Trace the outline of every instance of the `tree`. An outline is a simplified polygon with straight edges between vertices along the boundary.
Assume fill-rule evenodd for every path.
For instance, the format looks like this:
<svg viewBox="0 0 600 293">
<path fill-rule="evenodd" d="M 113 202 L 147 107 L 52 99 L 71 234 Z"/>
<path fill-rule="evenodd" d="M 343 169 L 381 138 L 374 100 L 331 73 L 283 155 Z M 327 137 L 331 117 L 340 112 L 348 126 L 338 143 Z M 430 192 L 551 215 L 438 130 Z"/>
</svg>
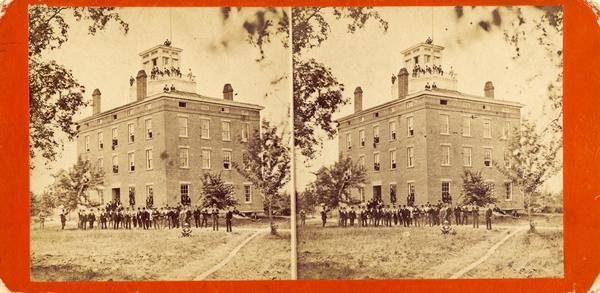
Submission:
<svg viewBox="0 0 600 293">
<path fill-rule="evenodd" d="M 202 179 L 202 196 L 203 194 L 202 203 L 202 207 L 216 207 L 219 209 L 223 209 L 234 206 L 238 204 L 237 200 L 233 197 L 234 191 L 234 186 L 227 184 L 222 180 L 220 173 L 218 174 L 205 173 Z"/>
<path fill-rule="evenodd" d="M 271 233 L 276 233 L 276 228 L 273 223 L 272 214 L 274 201 L 279 195 L 280 190 L 290 179 L 290 151 L 288 146 L 283 140 L 282 136 L 278 134 L 278 129 L 271 126 L 269 122 L 263 120 L 260 131 L 255 131 L 248 142 L 248 147 L 243 158 L 242 164 L 233 163 L 233 166 L 241 175 L 251 182 L 259 190 L 268 211 L 271 228 Z"/>
<path fill-rule="evenodd" d="M 454 10 L 457 23 L 464 25 L 477 25 L 480 32 L 491 33 L 497 30 L 502 30 L 505 42 L 514 47 L 514 59 L 524 58 L 521 48 L 524 42 L 531 40 L 537 44 L 545 53 L 547 58 L 557 69 L 556 78 L 548 83 L 548 100 L 550 104 L 550 111 L 546 114 L 551 118 L 547 129 L 552 131 L 557 135 L 562 136 L 563 97 L 562 90 L 563 72 L 562 74 L 563 62 L 562 56 L 563 50 L 563 6 L 532 6 L 527 9 L 509 6 L 492 8 L 488 7 L 474 6 L 469 7 L 456 6 Z M 470 18 L 471 14 L 482 12 L 489 12 L 477 15 L 485 15 L 477 19 Z M 462 40 L 469 40 L 465 36 Z M 539 55 L 539 50 L 534 52 Z"/>
<path fill-rule="evenodd" d="M 538 133 L 536 124 L 524 118 L 519 129 L 515 128 L 509 140 L 504 162 L 494 162 L 494 166 L 502 173 L 511 180 L 513 184 L 519 188 L 524 195 L 531 229 L 534 230 L 534 225 L 531 215 L 531 209 L 534 195 L 539 194 L 539 189 L 547 180 L 558 172 L 562 167 L 562 163 L 557 159 L 560 155 L 562 148 L 562 137 L 557 137 L 551 134 L 541 135 L 547 132 Z"/>
<path fill-rule="evenodd" d="M 315 208 L 317 204 L 318 196 L 314 182 L 308 185 L 303 192 L 297 194 L 297 212 L 304 209 L 307 213 L 311 213 L 315 211 Z"/>
<path fill-rule="evenodd" d="M 104 172 L 96 166 L 93 166 L 89 161 L 83 160 L 79 157 L 75 165 L 68 170 L 59 170 L 54 176 L 54 182 L 50 187 L 49 191 L 56 199 L 56 203 L 68 212 L 77 208 L 81 205 L 86 207 L 95 206 L 99 204 L 90 200 L 89 193 L 104 183 Z"/>
<path fill-rule="evenodd" d="M 309 159 L 313 159 L 322 147 L 323 140 L 318 133 L 322 131 L 330 140 L 335 136 L 336 130 L 332 116 L 338 111 L 340 107 L 348 103 L 347 99 L 343 97 L 344 85 L 338 82 L 336 77 L 332 73 L 330 68 L 312 58 L 306 59 L 302 55 L 310 49 L 319 46 L 328 39 L 330 28 L 326 18 L 331 13 L 336 20 L 349 20 L 347 27 L 349 33 L 353 33 L 360 29 L 364 28 L 370 19 L 376 20 L 385 33 L 388 28 L 388 23 L 371 7 L 293 7 L 292 12 L 292 39 L 293 73 L 294 133 L 294 146 L 300 149 L 302 155 Z"/>
<path fill-rule="evenodd" d="M 494 204 L 497 199 L 493 196 L 494 186 L 492 182 L 486 182 L 482 175 L 481 171 L 473 171 L 468 169 L 464 169 L 462 176 L 463 184 L 462 188 L 463 204 L 475 204 L 478 206 L 483 207 L 489 204 Z"/>
<path fill-rule="evenodd" d="M 29 50 L 29 106 L 30 124 L 29 128 L 30 138 L 30 167 L 34 168 L 34 158 L 41 154 L 47 163 L 56 159 L 58 152 L 62 147 L 63 141 L 58 137 L 59 132 L 63 132 L 70 141 L 75 138 L 78 129 L 73 120 L 73 115 L 88 104 L 84 99 L 85 88 L 77 81 L 71 70 L 43 56 L 43 52 L 60 48 L 68 39 L 69 25 L 65 19 L 70 13 L 77 22 L 87 22 L 89 35 L 94 35 L 99 31 L 103 31 L 110 22 L 116 22 L 124 33 L 128 32 L 128 24 L 122 20 L 112 7 L 52 7 L 40 5 L 31 5 L 29 9 L 29 24 L 28 28 L 29 38 L 28 46 Z"/>
<path fill-rule="evenodd" d="M 56 200 L 54 196 L 50 192 L 46 190 L 40 194 L 36 194 L 30 191 L 30 214 L 32 217 L 40 214 L 41 213 L 48 215 L 52 213 L 52 209 L 56 208 Z"/>
<path fill-rule="evenodd" d="M 383 30 L 387 32 L 388 24 L 372 7 L 292 7 L 292 40 L 294 95 L 294 144 L 306 158 L 310 159 L 314 158 L 322 146 L 323 140 L 320 136 L 322 131 L 330 140 L 337 133 L 332 117 L 340 108 L 348 102 L 342 95 L 344 87 L 331 72 L 330 68 L 315 59 L 304 59 L 302 54 L 311 49 L 319 46 L 328 39 L 330 28 L 327 18 L 331 16 L 337 21 L 347 21 L 347 28 L 349 33 L 353 33 L 365 27 L 371 19 L 376 21 Z M 283 46 L 287 48 L 290 28 L 289 16 L 285 9 L 268 7 L 255 11 L 255 17 L 245 21 L 242 28 L 247 35 L 247 41 L 260 49 L 261 57 L 256 61 L 261 62 L 266 58 L 262 47 L 278 35 Z M 222 16 L 224 21 L 228 21 L 233 10 L 240 12 L 243 8 L 222 8 Z"/>
<path fill-rule="evenodd" d="M 316 174 L 316 179 L 311 185 L 309 192 L 314 192 L 317 196 L 317 202 L 324 204 L 329 207 L 334 208 L 338 207 L 340 203 L 351 204 L 356 202 L 351 196 L 350 192 L 352 188 L 357 188 L 366 183 L 366 169 L 358 164 L 354 164 L 350 158 L 343 158 L 330 166 L 321 168 Z"/>
</svg>

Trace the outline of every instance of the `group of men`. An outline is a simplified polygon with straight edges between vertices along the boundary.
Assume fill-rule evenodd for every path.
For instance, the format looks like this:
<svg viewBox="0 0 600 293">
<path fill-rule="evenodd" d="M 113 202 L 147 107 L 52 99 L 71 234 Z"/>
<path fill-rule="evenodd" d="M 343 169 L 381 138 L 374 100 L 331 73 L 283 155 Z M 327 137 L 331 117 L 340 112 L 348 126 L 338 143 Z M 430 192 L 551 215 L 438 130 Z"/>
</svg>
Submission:
<svg viewBox="0 0 600 293">
<path fill-rule="evenodd" d="M 433 64 L 431 67 L 427 64 L 424 69 L 418 64 L 417 64 L 413 67 L 412 72 L 412 77 L 415 78 L 420 76 L 421 75 L 429 74 L 429 75 L 433 74 L 437 74 L 443 76 L 444 72 L 441 65 L 437 65 Z"/>
<path fill-rule="evenodd" d="M 492 206 L 488 205 L 487 209 L 480 209 L 480 207 L 474 204 L 458 205 L 454 207 L 451 204 L 439 202 L 435 205 L 428 202 L 424 205 L 409 206 L 405 205 L 396 206 L 385 205 L 380 201 L 369 201 L 367 204 L 358 206 L 342 207 L 338 209 L 339 220 L 338 225 L 341 227 L 354 226 L 365 227 L 371 226 L 376 227 L 383 226 L 388 227 L 401 225 L 405 227 L 416 226 L 438 226 L 446 222 L 450 225 L 454 221 L 455 225 L 468 225 L 470 216 L 473 228 L 478 228 L 480 211 L 484 213 L 486 224 L 486 229 L 492 230 Z M 325 227 L 327 220 L 329 209 L 323 206 L 321 213 L 322 226 Z"/>
<path fill-rule="evenodd" d="M 159 69 L 156 65 L 151 70 L 150 75 L 151 79 L 156 79 L 160 76 L 161 78 L 165 76 L 170 77 L 170 76 L 182 78 L 182 74 L 179 67 L 175 68 L 174 66 L 171 66 L 171 68 L 166 68 L 163 70 Z"/>
<path fill-rule="evenodd" d="M 149 208 L 143 207 L 135 209 L 134 207 L 124 207 L 119 204 L 110 203 L 102 208 L 78 210 L 78 228 L 83 230 L 94 229 L 133 229 L 135 228 L 147 230 L 152 228 L 157 229 L 176 229 L 181 227 L 185 224 L 199 228 L 208 228 L 208 222 L 210 217 L 213 231 L 219 231 L 219 217 L 220 211 L 217 207 L 207 208 L 185 206 L 153 208 Z M 232 232 L 232 224 L 233 214 L 242 215 L 235 207 L 228 209 L 225 213 L 226 232 Z M 64 229 L 67 217 L 67 213 L 64 209 L 60 215 L 62 227 Z"/>
</svg>

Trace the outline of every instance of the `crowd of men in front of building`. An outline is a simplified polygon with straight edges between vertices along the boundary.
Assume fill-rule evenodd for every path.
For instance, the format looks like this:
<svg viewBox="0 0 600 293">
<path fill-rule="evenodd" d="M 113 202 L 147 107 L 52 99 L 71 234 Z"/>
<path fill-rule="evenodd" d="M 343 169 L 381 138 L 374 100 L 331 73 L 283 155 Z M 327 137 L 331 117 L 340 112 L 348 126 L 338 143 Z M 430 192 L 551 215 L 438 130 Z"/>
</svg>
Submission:
<svg viewBox="0 0 600 293">
<path fill-rule="evenodd" d="M 428 202 L 424 205 L 403 205 L 399 206 L 393 205 L 386 205 L 380 200 L 369 200 L 366 204 L 357 206 L 343 207 L 338 207 L 338 225 L 341 227 L 355 226 L 360 227 L 390 227 L 399 225 L 404 227 L 439 226 L 447 223 L 449 226 L 453 221 L 455 225 L 469 225 L 469 217 L 474 228 L 479 228 L 479 222 L 480 212 L 484 216 L 487 230 L 492 230 L 492 220 L 493 210 L 491 204 L 485 208 L 481 208 L 474 204 L 458 205 L 454 207 L 449 203 L 442 203 L 441 201 L 436 204 L 431 204 Z M 326 225 L 330 209 L 323 206 L 320 212 L 323 228 Z M 301 211 L 300 213 L 302 225 L 305 221 L 305 212 Z"/>
<path fill-rule="evenodd" d="M 102 229 L 141 229 L 145 230 L 152 229 L 173 229 L 184 228 L 184 226 L 199 228 L 209 228 L 209 218 L 213 231 L 219 231 L 219 226 L 220 210 L 215 206 L 210 208 L 192 207 L 188 205 L 180 205 L 176 207 L 138 207 L 137 209 L 128 207 L 124 207 L 117 203 L 112 202 L 101 208 L 94 208 L 78 210 L 78 229 L 85 230 Z M 229 207 L 225 213 L 226 232 L 232 232 L 232 220 L 234 214 L 242 215 L 235 207 Z M 64 229 L 67 221 L 67 213 L 64 209 L 60 215 L 62 229 Z"/>
</svg>

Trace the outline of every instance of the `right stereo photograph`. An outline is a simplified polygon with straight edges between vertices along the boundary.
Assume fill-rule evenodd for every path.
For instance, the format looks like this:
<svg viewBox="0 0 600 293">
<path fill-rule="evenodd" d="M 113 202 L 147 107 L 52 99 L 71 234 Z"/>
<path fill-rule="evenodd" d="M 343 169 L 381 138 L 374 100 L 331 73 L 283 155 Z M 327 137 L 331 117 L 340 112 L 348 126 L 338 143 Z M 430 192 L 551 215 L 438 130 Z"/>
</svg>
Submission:
<svg viewBox="0 0 600 293">
<path fill-rule="evenodd" d="M 501 7 L 480 6 L 430 7 L 292 7 L 292 38 L 296 209 L 297 221 L 297 279 L 391 279 L 562 278 L 564 274 L 563 217 L 563 55 L 563 8 L 559 6 L 521 6 Z"/>
</svg>

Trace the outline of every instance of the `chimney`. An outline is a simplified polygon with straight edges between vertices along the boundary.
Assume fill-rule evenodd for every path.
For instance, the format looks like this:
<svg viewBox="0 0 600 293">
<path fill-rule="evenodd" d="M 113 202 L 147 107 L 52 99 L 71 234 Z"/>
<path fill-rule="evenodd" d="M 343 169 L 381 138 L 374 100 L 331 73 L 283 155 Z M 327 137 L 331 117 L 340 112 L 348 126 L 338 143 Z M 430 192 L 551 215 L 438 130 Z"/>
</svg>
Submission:
<svg viewBox="0 0 600 293">
<path fill-rule="evenodd" d="M 138 72 L 136 78 L 136 86 L 137 94 L 136 96 L 138 101 L 143 100 L 147 95 L 147 77 L 146 73 L 143 69 L 139 71 Z"/>
<path fill-rule="evenodd" d="M 354 109 L 355 109 L 354 113 L 358 113 L 358 112 L 362 111 L 362 95 L 363 91 L 362 91 L 361 87 L 356 87 L 356 89 L 354 91 Z"/>
<path fill-rule="evenodd" d="M 92 101 L 93 115 L 99 114 L 101 111 L 101 93 L 97 87 L 93 92 L 92 97 Z"/>
<path fill-rule="evenodd" d="M 408 94 L 408 72 L 406 68 L 403 68 L 399 71 L 398 76 L 398 81 L 397 79 L 398 85 L 398 98 L 401 99 L 407 96 Z"/>
<path fill-rule="evenodd" d="M 228 83 L 224 85 L 223 92 L 223 98 L 226 100 L 233 100 L 233 89 L 231 85 L 231 84 Z"/>
<path fill-rule="evenodd" d="M 494 99 L 494 87 L 492 82 L 491 81 L 487 81 L 485 84 L 484 89 L 484 96 L 487 98 Z"/>
</svg>

